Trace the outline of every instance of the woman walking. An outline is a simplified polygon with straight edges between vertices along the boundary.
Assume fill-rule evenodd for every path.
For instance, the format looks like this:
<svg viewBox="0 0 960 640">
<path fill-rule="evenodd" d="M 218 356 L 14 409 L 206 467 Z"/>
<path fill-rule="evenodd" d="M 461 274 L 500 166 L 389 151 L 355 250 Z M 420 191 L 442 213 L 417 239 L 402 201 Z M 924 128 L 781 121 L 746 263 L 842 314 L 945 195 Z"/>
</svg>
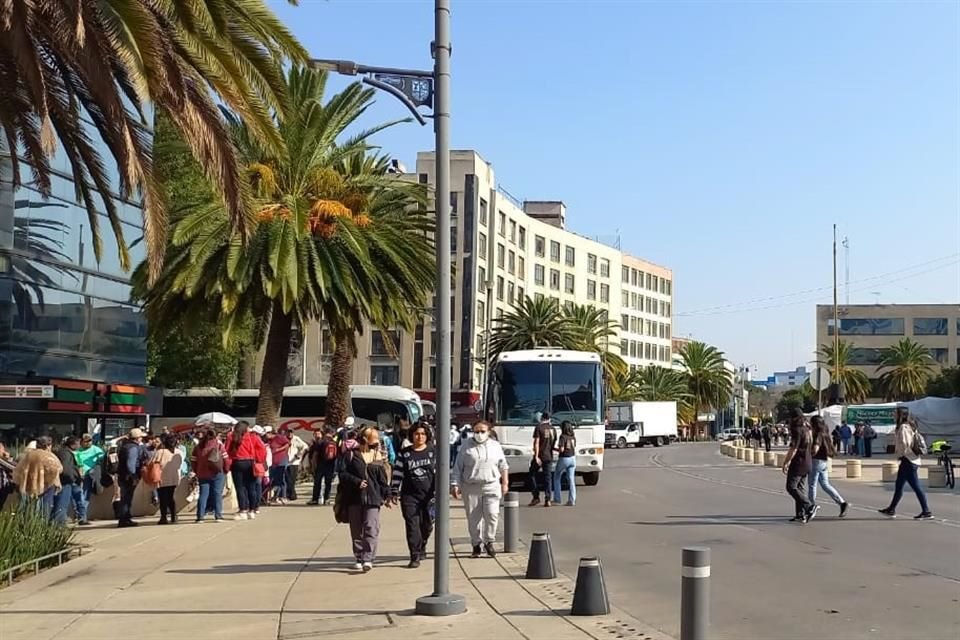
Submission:
<svg viewBox="0 0 960 640">
<path fill-rule="evenodd" d="M 904 485 L 909 484 L 917 497 L 922 512 L 913 518 L 920 520 L 927 520 L 935 518 L 929 508 L 926 496 L 919 482 L 918 474 L 923 448 L 915 419 L 905 417 L 899 409 L 896 414 L 898 424 L 894 432 L 895 448 L 895 455 L 899 461 L 899 467 L 892 501 L 887 508 L 878 510 L 882 514 L 892 518 L 896 518 L 896 508 L 902 498 Z"/>
<path fill-rule="evenodd" d="M 813 508 L 810 518 L 815 517 L 819 507 L 816 503 L 817 485 L 821 487 L 840 508 L 839 518 L 846 517 L 849 505 L 832 485 L 829 480 L 829 460 L 836 455 L 833 439 L 826 422 L 820 416 L 813 416 L 811 422 L 813 435 L 812 448 L 812 464 L 808 479 L 808 496 Z"/>
<path fill-rule="evenodd" d="M 568 482 L 568 495 L 567 506 L 575 506 L 576 498 L 575 473 L 576 465 L 576 440 L 572 423 L 564 420 L 561 424 L 561 434 L 557 443 L 558 460 L 552 481 L 554 503 L 560 504 L 562 496 L 562 480 L 565 475 Z"/>
<path fill-rule="evenodd" d="M 177 438 L 168 432 L 161 436 L 161 445 L 154 453 L 150 463 L 160 466 L 160 480 L 157 491 L 160 514 L 159 525 L 176 524 L 178 520 L 174 496 L 181 479 L 182 456 L 177 447 Z"/>
<path fill-rule="evenodd" d="M 228 463 L 227 453 L 223 445 L 219 440 L 214 429 L 208 428 L 202 433 L 198 444 L 194 449 L 192 461 L 192 468 L 197 477 L 199 484 L 199 498 L 197 502 L 197 513 L 196 522 L 202 522 L 211 504 L 212 504 L 216 522 L 222 521 L 223 492 L 225 473 Z"/>
<path fill-rule="evenodd" d="M 396 464 L 393 469 L 392 492 L 394 501 L 399 501 L 405 524 L 406 536 L 410 557 L 408 568 L 418 568 L 422 559 L 426 559 L 426 550 L 433 524 L 433 508 L 435 492 L 436 454 L 428 427 L 422 422 L 416 424 L 410 431 L 412 445 L 401 451 L 396 458 Z"/>
<path fill-rule="evenodd" d="M 227 448 L 231 462 L 231 474 L 238 501 L 238 511 L 235 520 L 255 519 L 262 491 L 262 483 L 255 470 L 257 464 L 260 470 L 265 469 L 266 459 L 266 449 L 260 437 L 249 429 L 249 424 L 245 421 L 240 421 L 228 437 Z"/>
<path fill-rule="evenodd" d="M 495 557 L 494 541 L 496 537 L 499 518 L 500 502 L 509 487 L 508 465 L 502 447 L 496 439 L 491 438 L 491 425 L 483 420 L 473 425 L 471 439 L 462 445 L 451 475 L 451 496 L 457 500 L 463 496 L 472 548 L 472 558 L 479 558 L 481 554 L 481 544 L 489 557 Z"/>
<path fill-rule="evenodd" d="M 354 569 L 369 573 L 376 558 L 380 526 L 380 508 L 385 503 L 390 507 L 390 487 L 385 462 L 380 450 L 380 437 L 376 428 L 366 427 L 359 433 L 359 447 L 345 454 L 338 492 L 343 492 L 343 502 L 346 506 L 355 561 Z"/>
<path fill-rule="evenodd" d="M 799 408 L 794 411 L 790 427 L 791 441 L 782 470 L 786 477 L 786 491 L 795 500 L 795 517 L 790 521 L 808 522 L 813 513 L 813 506 L 808 497 L 804 484 L 812 467 L 811 460 L 812 437 L 810 428 L 807 424 L 802 412 Z"/>
</svg>

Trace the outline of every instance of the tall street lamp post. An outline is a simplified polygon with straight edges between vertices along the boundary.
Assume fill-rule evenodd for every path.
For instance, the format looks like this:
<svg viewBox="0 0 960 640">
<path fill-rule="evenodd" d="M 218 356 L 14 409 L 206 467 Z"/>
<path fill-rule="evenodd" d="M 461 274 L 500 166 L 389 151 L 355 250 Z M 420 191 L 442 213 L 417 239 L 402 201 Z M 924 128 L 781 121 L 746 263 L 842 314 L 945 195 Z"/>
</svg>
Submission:
<svg viewBox="0 0 960 640">
<path fill-rule="evenodd" d="M 435 241 L 438 267 L 435 319 L 438 324 L 437 385 L 437 430 L 436 517 L 434 583 L 433 593 L 417 598 L 415 610 L 420 615 L 441 616 L 460 614 L 466 611 L 465 597 L 449 591 L 449 487 L 450 465 L 451 384 L 452 380 L 450 323 L 451 319 L 450 194 L 450 147 L 449 137 L 450 115 L 450 0 L 435 0 L 435 36 L 431 48 L 435 67 L 429 71 L 370 66 L 344 60 L 311 60 L 311 66 L 347 75 L 362 75 L 364 83 L 390 93 L 404 104 L 421 125 L 427 124 L 424 115 L 417 110 L 420 106 L 432 107 L 436 142 L 435 154 L 436 198 L 435 209 L 436 223 Z"/>
</svg>

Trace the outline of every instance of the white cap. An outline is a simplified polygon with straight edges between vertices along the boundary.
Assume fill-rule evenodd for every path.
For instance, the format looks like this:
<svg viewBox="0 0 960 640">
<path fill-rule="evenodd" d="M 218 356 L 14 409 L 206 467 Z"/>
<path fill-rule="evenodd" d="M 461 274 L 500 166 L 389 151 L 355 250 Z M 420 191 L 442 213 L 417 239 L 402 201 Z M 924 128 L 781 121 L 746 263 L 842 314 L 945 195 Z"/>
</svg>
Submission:
<svg viewBox="0 0 960 640">
<path fill-rule="evenodd" d="M 345 419 L 345 423 L 344 423 L 346 427 L 351 427 L 355 425 L 355 418 L 352 416 L 350 416 Z"/>
<path fill-rule="evenodd" d="M 259 425 L 255 425 L 252 429 L 253 432 L 258 434 L 259 435 L 263 435 L 265 432 L 264 428 Z"/>
<path fill-rule="evenodd" d="M 269 433 L 273 432 L 274 429 L 273 426 L 268 425 L 263 427 L 265 433 Z"/>
</svg>

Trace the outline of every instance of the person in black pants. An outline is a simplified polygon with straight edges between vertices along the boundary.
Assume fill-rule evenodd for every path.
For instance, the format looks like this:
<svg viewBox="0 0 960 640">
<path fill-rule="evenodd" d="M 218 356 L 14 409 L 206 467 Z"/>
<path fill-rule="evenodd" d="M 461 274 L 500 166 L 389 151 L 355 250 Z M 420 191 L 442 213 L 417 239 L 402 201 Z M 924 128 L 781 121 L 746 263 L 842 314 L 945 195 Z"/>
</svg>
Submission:
<svg viewBox="0 0 960 640">
<path fill-rule="evenodd" d="M 812 437 L 811 430 L 801 410 L 797 408 L 791 420 L 791 443 L 782 470 L 786 477 L 786 490 L 795 501 L 795 516 L 791 521 L 807 522 L 815 516 L 817 507 L 809 498 L 805 485 L 806 480 L 812 467 Z"/>
<path fill-rule="evenodd" d="M 552 479 L 555 468 L 554 448 L 557 438 L 548 413 L 544 412 L 539 423 L 535 428 L 533 436 L 533 455 L 531 461 L 529 476 L 529 482 L 532 499 L 528 506 L 537 506 L 540 502 L 540 490 L 544 490 L 544 506 L 551 507 L 552 487 Z"/>
<path fill-rule="evenodd" d="M 314 476 L 314 480 L 311 501 L 307 504 L 312 505 L 321 504 L 321 493 L 323 505 L 329 502 L 332 489 L 332 484 L 338 468 L 338 462 L 339 448 L 334 438 L 334 432 L 330 429 L 326 429 L 321 437 L 318 431 L 308 453 Z"/>
<path fill-rule="evenodd" d="M 435 489 L 436 455 L 428 427 L 422 423 L 418 423 L 409 431 L 413 444 L 399 452 L 393 469 L 392 490 L 393 502 L 399 501 L 405 523 L 406 535 L 410 556 L 409 568 L 416 568 L 420 566 L 420 561 L 426 558 L 426 549 L 433 525 L 433 508 Z"/>
</svg>

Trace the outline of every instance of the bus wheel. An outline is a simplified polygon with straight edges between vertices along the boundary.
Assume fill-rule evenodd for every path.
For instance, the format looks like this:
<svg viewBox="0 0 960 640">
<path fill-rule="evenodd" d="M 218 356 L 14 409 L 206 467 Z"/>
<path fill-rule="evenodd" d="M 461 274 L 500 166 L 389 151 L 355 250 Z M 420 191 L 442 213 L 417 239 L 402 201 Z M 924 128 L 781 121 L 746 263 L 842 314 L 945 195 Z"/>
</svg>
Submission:
<svg viewBox="0 0 960 640">
<path fill-rule="evenodd" d="M 583 475 L 585 486 L 595 486 L 599 483 L 600 472 L 591 472 Z"/>
<path fill-rule="evenodd" d="M 663 445 L 664 444 L 663 439 L 662 437 L 657 437 L 654 443 L 654 447 L 659 447 Z"/>
</svg>

